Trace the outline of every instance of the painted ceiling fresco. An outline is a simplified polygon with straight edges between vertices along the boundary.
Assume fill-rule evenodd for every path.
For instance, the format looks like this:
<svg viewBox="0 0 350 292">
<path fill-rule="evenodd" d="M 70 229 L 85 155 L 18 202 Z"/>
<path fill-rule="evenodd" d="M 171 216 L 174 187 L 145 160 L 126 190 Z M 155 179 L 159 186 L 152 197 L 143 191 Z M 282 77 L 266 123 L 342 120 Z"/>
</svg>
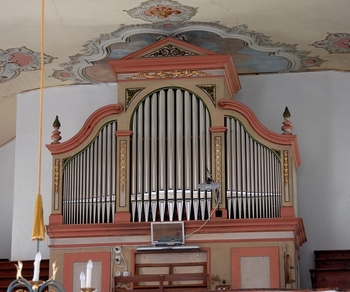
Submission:
<svg viewBox="0 0 350 292">
<path fill-rule="evenodd" d="M 77 83 L 113 82 L 115 80 L 107 64 L 108 60 L 121 58 L 155 42 L 160 39 L 169 36 L 175 37 L 192 44 L 212 51 L 218 54 L 232 54 L 239 74 L 256 74 L 294 72 L 306 71 L 312 67 L 320 66 L 324 61 L 317 56 L 310 56 L 308 51 L 298 51 L 295 45 L 280 43 L 274 44 L 269 37 L 261 33 L 249 30 L 247 25 L 241 25 L 231 28 L 223 26 L 217 23 L 191 22 L 191 18 L 196 15 L 198 9 L 193 7 L 183 5 L 177 1 L 169 0 L 150 0 L 125 12 L 131 17 L 151 23 L 124 26 L 113 32 L 92 39 L 85 43 L 83 52 L 69 57 L 70 62 L 59 64 L 63 69 L 54 70 L 52 77 L 64 81 L 70 81 Z M 0 83 L 16 78 L 20 72 L 31 70 L 39 70 L 38 53 L 25 48 L 18 48 L 0 52 Z M 314 46 L 325 49 L 331 52 L 349 52 L 350 35 L 346 34 L 329 34 L 325 40 L 315 42 Z M 53 57 L 47 56 L 45 62 L 51 62 Z"/>
<path fill-rule="evenodd" d="M 323 62 L 317 57 L 310 57 L 307 52 L 297 51 L 294 46 L 282 44 L 272 44 L 266 36 L 248 30 L 245 25 L 229 29 L 218 24 L 206 23 L 195 23 L 189 22 L 184 24 L 173 23 L 132 26 L 124 27 L 119 30 L 108 35 L 103 35 L 103 39 L 95 39 L 85 44 L 86 53 L 73 56 L 69 63 L 61 64 L 65 69 L 54 72 L 53 76 L 64 81 L 73 79 L 77 82 L 110 82 L 115 80 L 107 64 L 107 60 L 122 58 L 163 38 L 169 36 L 175 37 L 218 54 L 232 54 L 239 74 L 251 74 L 285 72 L 306 70 L 309 66 L 317 66 Z M 91 54 L 93 47 L 97 52 Z M 86 64 L 85 60 L 90 62 Z"/>
<path fill-rule="evenodd" d="M 291 1 L 269 0 L 264 1 L 230 0 L 117 0 L 84 1 L 80 0 L 54 0 L 45 2 L 45 34 L 44 87 L 52 87 L 105 82 L 116 82 L 106 61 L 124 57 L 161 39 L 170 36 L 219 54 L 232 54 L 239 75 L 298 72 L 312 72 L 326 70 L 350 71 L 350 40 L 348 14 L 350 4 L 342 0 L 319 0 L 316 5 L 311 1 Z M 0 146 L 15 137 L 16 111 L 16 98 L 19 93 L 40 88 L 40 49 L 41 12 L 40 1 L 2 1 L 2 11 L 7 11 L 1 16 L 0 75 L 0 126 Z"/>
<path fill-rule="evenodd" d="M 268 36 L 249 30 L 245 24 L 231 28 L 225 27 L 216 23 L 194 22 L 189 21 L 197 12 L 196 8 L 182 5 L 176 1 L 168 0 L 158 1 L 150 0 L 126 12 L 133 18 L 139 18 L 153 24 L 133 25 L 125 26 L 114 32 L 89 41 L 85 45 L 84 53 L 70 57 L 71 61 L 60 65 L 65 69 L 55 71 L 53 76 L 63 81 L 72 80 L 76 82 L 113 82 L 114 78 L 108 67 L 107 61 L 124 57 L 165 37 L 170 36 L 175 37 L 192 44 L 212 51 L 218 54 L 232 54 L 239 74 L 249 74 L 276 73 L 307 70 L 310 66 L 319 66 L 323 61 L 316 56 L 308 56 L 309 52 L 297 51 L 294 45 L 280 44 L 272 44 Z"/>
</svg>

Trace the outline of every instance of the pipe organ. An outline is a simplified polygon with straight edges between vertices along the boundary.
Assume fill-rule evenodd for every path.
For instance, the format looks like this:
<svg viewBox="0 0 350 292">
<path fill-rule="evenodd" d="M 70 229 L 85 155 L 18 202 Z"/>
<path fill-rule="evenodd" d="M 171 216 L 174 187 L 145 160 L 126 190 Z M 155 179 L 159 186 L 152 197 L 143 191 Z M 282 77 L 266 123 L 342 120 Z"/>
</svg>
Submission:
<svg viewBox="0 0 350 292">
<path fill-rule="evenodd" d="M 80 152 L 65 161 L 62 172 L 62 211 L 64 224 L 109 223 L 113 221 L 115 210 L 115 176 L 116 172 L 115 168 L 116 142 L 114 134 L 117 128 L 117 121 L 112 121 L 102 127 L 99 133 L 87 147 Z"/>
<path fill-rule="evenodd" d="M 131 190 L 130 194 L 132 221 L 163 221 L 208 219 L 211 206 L 211 192 L 198 190 L 198 184 L 204 181 L 206 176 L 206 169 L 210 168 L 210 136 L 209 132 L 210 118 L 209 113 L 202 101 L 195 95 L 188 91 L 174 88 L 160 90 L 148 96 L 140 104 L 134 114 L 132 122 L 133 136 L 131 147 Z"/>
<path fill-rule="evenodd" d="M 127 263 L 136 264 L 137 246 L 149 243 L 151 221 L 184 221 L 187 243 L 201 246 L 207 262 L 207 272 L 211 275 L 220 275 L 233 288 L 242 288 L 241 279 L 250 279 L 251 284 L 245 281 L 244 288 L 264 286 L 260 288 L 297 288 L 299 248 L 306 240 L 302 219 L 297 217 L 296 194 L 296 169 L 301 164 L 297 138 L 292 132 L 289 112 L 285 111 L 281 135 L 265 128 L 250 109 L 233 98 L 240 87 L 232 56 L 216 54 L 174 38 L 169 37 L 109 64 L 118 84 L 116 103 L 103 106 L 92 113 L 78 133 L 67 141 L 60 142 L 57 128 L 54 133 L 55 140 L 47 146 L 53 157 L 52 190 L 52 206 L 49 225 L 47 227 L 53 259 L 57 257 L 68 265 L 82 254 L 84 259 L 96 251 L 104 254 L 101 264 L 110 274 L 102 276 L 105 282 L 112 279 L 119 267 L 115 265 L 114 254 L 105 255 L 107 249 L 113 251 L 115 246 L 123 246 Z M 251 264 L 267 272 L 260 275 L 248 275 Z M 178 55 L 165 56 L 159 52 L 165 48 L 174 50 Z M 203 183 L 215 183 L 216 189 L 198 187 Z M 67 251 L 66 247 L 77 247 L 75 251 Z M 131 274 L 137 269 L 129 265 Z M 150 261 L 160 259 L 157 254 Z M 100 260 L 100 253 L 94 257 Z M 179 259 L 187 255 L 179 254 Z M 181 54 L 185 51 L 192 54 Z"/>
<path fill-rule="evenodd" d="M 229 117 L 225 117 L 225 124 L 227 128 L 226 139 L 226 161 L 227 165 L 226 178 L 227 184 L 226 191 L 228 215 L 229 219 L 260 218 L 279 218 L 282 205 L 281 162 L 280 153 L 263 145 L 251 137 L 239 120 Z"/>
</svg>

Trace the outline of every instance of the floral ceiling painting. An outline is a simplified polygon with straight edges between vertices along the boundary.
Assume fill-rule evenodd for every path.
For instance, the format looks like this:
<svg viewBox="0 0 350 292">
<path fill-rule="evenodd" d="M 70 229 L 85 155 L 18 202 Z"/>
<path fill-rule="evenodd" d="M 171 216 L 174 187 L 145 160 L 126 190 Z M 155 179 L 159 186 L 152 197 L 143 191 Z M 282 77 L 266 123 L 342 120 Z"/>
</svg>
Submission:
<svg viewBox="0 0 350 292">
<path fill-rule="evenodd" d="M 190 21 L 198 12 L 199 8 L 184 5 L 177 1 L 171 0 L 150 0 L 142 3 L 138 6 L 121 12 L 144 23 L 121 25 L 113 32 L 105 33 L 86 42 L 81 52 L 69 57 L 68 62 L 59 64 L 60 68 L 53 69 L 51 77 L 68 83 L 87 83 L 114 82 L 115 79 L 108 65 L 109 60 L 122 58 L 162 39 L 170 36 L 211 51 L 218 54 L 231 54 L 235 63 L 238 74 L 256 74 L 297 72 L 314 70 L 326 61 L 315 55 L 310 55 L 310 52 L 297 50 L 297 44 L 273 43 L 270 38 L 262 33 L 251 30 L 244 24 L 233 27 L 227 27 L 216 22 L 208 22 Z M 0 83 L 14 79 L 22 72 L 40 70 L 39 53 L 23 47 L 0 50 Z M 350 52 L 350 35 L 345 33 L 329 33 L 326 39 L 314 42 L 310 45 L 323 50 L 327 50 L 329 54 L 340 53 L 346 54 Z M 53 57 L 45 55 L 45 64 L 52 62 Z"/>
<path fill-rule="evenodd" d="M 115 81 L 107 62 L 110 60 L 122 58 L 163 38 L 170 36 L 214 52 L 218 54 L 232 54 L 239 74 L 279 73 L 306 70 L 310 67 L 320 65 L 323 61 L 316 56 L 309 56 L 309 52 L 296 50 L 296 45 L 278 44 L 273 44 L 268 37 L 260 33 L 248 30 L 247 25 L 241 25 L 231 28 L 226 27 L 217 23 L 195 22 L 188 21 L 197 13 L 197 8 L 182 5 L 176 1 L 168 0 L 151 0 L 125 12 L 130 16 L 151 23 L 134 25 L 124 26 L 113 32 L 88 41 L 84 46 L 84 53 L 70 57 L 70 62 L 62 64 L 63 70 L 56 70 L 52 76 L 63 81 L 72 80 L 76 82 L 111 82 Z"/>
</svg>

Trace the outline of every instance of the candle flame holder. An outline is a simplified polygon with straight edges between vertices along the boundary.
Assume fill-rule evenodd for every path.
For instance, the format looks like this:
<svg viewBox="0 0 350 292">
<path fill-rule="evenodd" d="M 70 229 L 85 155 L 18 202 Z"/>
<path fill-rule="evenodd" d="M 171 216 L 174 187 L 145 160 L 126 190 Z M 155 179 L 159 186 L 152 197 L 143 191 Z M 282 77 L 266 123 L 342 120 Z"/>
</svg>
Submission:
<svg viewBox="0 0 350 292">
<path fill-rule="evenodd" d="M 91 292 L 96 291 L 96 288 L 90 287 L 83 287 L 85 288 L 80 288 L 82 292 Z"/>
<path fill-rule="evenodd" d="M 8 287 L 6 292 L 19 291 L 25 291 L 33 292 L 50 291 L 65 292 L 63 284 L 55 279 L 58 268 L 56 265 L 56 260 L 52 265 L 52 276 L 46 281 L 39 280 L 37 281 L 27 281 L 22 275 L 23 262 L 19 261 L 17 266 L 16 264 L 17 272 L 16 278 Z"/>
</svg>

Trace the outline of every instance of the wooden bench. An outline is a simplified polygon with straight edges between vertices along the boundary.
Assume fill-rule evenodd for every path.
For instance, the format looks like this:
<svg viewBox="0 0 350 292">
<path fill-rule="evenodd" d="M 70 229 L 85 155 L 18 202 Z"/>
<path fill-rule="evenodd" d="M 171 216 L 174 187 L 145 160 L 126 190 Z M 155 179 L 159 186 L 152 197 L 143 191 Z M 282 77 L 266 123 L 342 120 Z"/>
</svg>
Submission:
<svg viewBox="0 0 350 292">
<path fill-rule="evenodd" d="M 350 289 L 350 250 L 315 250 L 314 253 L 315 268 L 309 270 L 312 284 L 312 288 L 325 288 Z"/>
<path fill-rule="evenodd" d="M 126 291 L 124 290 L 139 292 L 160 292 L 173 291 L 171 292 L 180 291 L 189 291 L 190 288 L 191 291 L 198 290 L 210 290 L 210 279 L 208 274 L 198 273 L 188 273 L 186 274 L 169 274 L 159 275 L 153 274 L 130 276 L 120 276 L 114 277 L 115 283 L 115 292 Z"/>
</svg>

